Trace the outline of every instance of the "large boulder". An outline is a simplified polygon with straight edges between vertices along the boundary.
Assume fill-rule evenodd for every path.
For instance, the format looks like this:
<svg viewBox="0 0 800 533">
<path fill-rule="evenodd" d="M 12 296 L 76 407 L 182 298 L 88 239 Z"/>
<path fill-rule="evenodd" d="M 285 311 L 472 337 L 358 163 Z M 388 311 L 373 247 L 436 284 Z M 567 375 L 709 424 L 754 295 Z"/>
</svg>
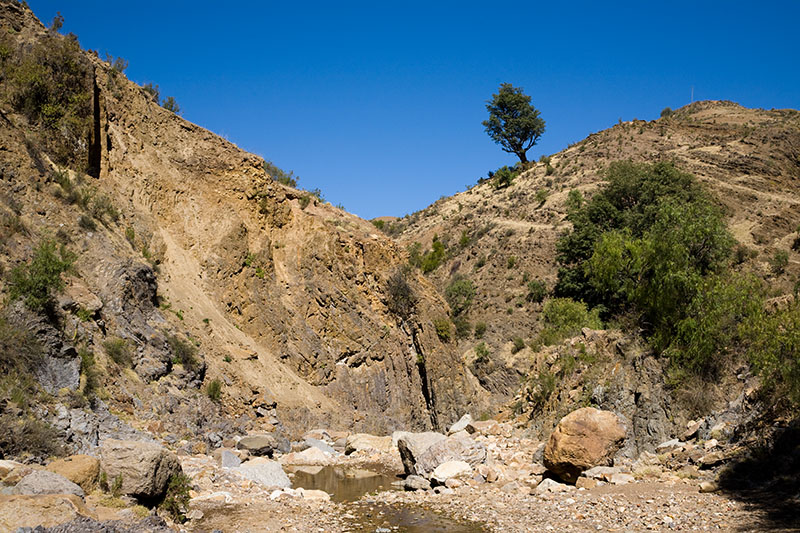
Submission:
<svg viewBox="0 0 800 533">
<path fill-rule="evenodd" d="M 476 441 L 465 434 L 461 433 L 439 440 L 430 446 L 418 457 L 414 466 L 415 473 L 426 477 L 432 473 L 437 467 L 446 462 L 455 461 L 462 461 L 473 467 L 486 462 L 487 456 L 487 450 L 484 444 Z"/>
<path fill-rule="evenodd" d="M 364 450 L 378 452 L 389 452 L 392 448 L 392 438 L 389 436 L 377 436 L 361 433 L 349 435 L 346 440 L 345 449 L 345 453 L 349 455 L 355 452 Z"/>
<path fill-rule="evenodd" d="M 417 474 L 415 467 L 417 462 L 424 452 L 433 445 L 448 438 L 441 433 L 431 432 L 414 433 L 408 432 L 403 432 L 396 435 L 397 446 L 400 453 L 404 468 L 406 474 Z"/>
<path fill-rule="evenodd" d="M 101 465 L 111 485 L 117 478 L 122 480 L 120 492 L 145 502 L 157 500 L 163 497 L 166 491 L 170 477 L 183 472 L 177 456 L 156 443 L 108 439 L 103 442 L 101 449 Z"/>
<path fill-rule="evenodd" d="M 249 435 L 241 438 L 237 444 L 237 449 L 246 450 L 253 456 L 263 456 L 272 457 L 274 452 L 278 447 L 278 443 L 276 438 L 270 434 L 263 434 L 259 435 Z"/>
<path fill-rule="evenodd" d="M 614 454 L 621 448 L 626 435 L 626 430 L 618 416 L 611 412 L 586 407 L 576 410 L 561 419 L 545 446 L 543 458 L 546 467 L 565 481 L 574 483 L 582 472 L 595 466 L 610 464 Z"/>
<path fill-rule="evenodd" d="M 237 471 L 244 477 L 262 485 L 268 487 L 287 488 L 291 487 L 291 482 L 280 464 L 276 461 L 264 458 L 255 458 L 244 463 L 239 467 L 231 470 Z"/>
<path fill-rule="evenodd" d="M 27 527 L 34 528 L 38 526 L 51 527 L 71 520 L 81 516 L 93 516 L 81 498 L 73 494 L 48 494 L 46 495 L 22 495 L 8 496 L 0 495 L 0 531 L 15 531 L 19 528 Z"/>
<path fill-rule="evenodd" d="M 98 459 L 87 455 L 75 455 L 65 458 L 56 460 L 47 465 L 46 470 L 60 475 L 78 485 L 87 493 L 91 492 L 96 486 L 100 472 L 100 463 Z"/>
<path fill-rule="evenodd" d="M 79 486 L 63 476 L 46 470 L 36 470 L 26 476 L 14 486 L 13 493 L 20 495 L 66 494 L 72 494 L 83 498 L 85 495 L 84 490 Z"/>
</svg>

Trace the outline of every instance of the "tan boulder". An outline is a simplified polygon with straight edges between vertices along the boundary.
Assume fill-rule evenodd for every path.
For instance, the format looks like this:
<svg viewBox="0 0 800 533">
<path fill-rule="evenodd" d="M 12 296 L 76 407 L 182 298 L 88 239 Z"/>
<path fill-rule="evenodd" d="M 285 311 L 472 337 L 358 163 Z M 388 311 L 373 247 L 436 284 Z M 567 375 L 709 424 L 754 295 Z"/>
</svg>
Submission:
<svg viewBox="0 0 800 533">
<path fill-rule="evenodd" d="M 20 495 L 8 496 L 0 495 L 0 531 L 14 531 L 22 527 L 29 527 L 34 528 L 38 526 L 51 527 L 74 519 L 80 516 L 96 518 L 85 505 L 81 498 L 73 494 L 48 494 L 46 495 Z"/>
<path fill-rule="evenodd" d="M 46 466 L 46 470 L 61 475 L 82 488 L 88 495 L 95 487 L 99 478 L 100 470 L 100 461 L 96 458 L 86 455 L 76 455 L 60 459 L 52 462 Z"/>
<path fill-rule="evenodd" d="M 143 501 L 158 499 L 164 495 L 171 476 L 183 472 L 177 456 L 156 443 L 108 439 L 103 442 L 101 449 L 101 465 L 107 476 L 109 485 L 114 483 L 116 479 L 121 479 L 121 493 L 132 496 Z"/>
<path fill-rule="evenodd" d="M 345 453 L 349 455 L 355 452 L 364 450 L 376 452 L 390 452 L 392 449 L 392 436 L 376 436 L 362 433 L 349 435 L 346 440 Z"/>
<path fill-rule="evenodd" d="M 590 408 L 581 408 L 563 417 L 551 435 L 544 450 L 544 464 L 547 468 L 567 482 L 574 483 L 582 472 L 595 466 L 610 464 L 612 457 L 620 448 L 625 438 L 625 429 L 618 416 L 611 412 Z"/>
</svg>

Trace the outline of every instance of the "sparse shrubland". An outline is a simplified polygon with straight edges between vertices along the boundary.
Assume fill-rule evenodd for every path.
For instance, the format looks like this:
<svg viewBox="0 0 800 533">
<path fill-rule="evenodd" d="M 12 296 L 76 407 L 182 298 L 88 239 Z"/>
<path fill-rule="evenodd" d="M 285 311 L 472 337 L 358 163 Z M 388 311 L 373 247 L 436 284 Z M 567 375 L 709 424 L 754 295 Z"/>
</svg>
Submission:
<svg viewBox="0 0 800 533">
<path fill-rule="evenodd" d="M 63 36 L 54 31 L 49 31 L 32 46 L 19 46 L 6 34 L 0 47 L 0 74 L 7 88 L 4 94 L 16 111 L 24 115 L 32 125 L 37 127 L 35 135 L 37 146 L 45 150 L 57 164 L 83 171 L 88 169 L 88 142 L 90 134 L 92 110 L 91 97 L 92 80 L 90 63 L 83 57 L 76 35 Z"/>
</svg>

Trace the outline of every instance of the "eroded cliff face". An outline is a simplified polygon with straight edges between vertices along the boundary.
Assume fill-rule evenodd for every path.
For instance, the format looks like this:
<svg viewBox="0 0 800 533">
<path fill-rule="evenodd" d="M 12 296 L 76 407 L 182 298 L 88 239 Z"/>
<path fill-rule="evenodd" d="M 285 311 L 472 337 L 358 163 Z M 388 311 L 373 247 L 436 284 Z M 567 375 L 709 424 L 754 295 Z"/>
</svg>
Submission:
<svg viewBox="0 0 800 533">
<path fill-rule="evenodd" d="M 87 173 L 70 173 L 72 181 L 110 198 L 120 217 L 90 231 L 76 224 L 81 210 L 60 198 L 52 173 L 59 170 L 45 149 L 26 150 L 26 118 L 3 108 L 2 138 L 8 158 L 4 163 L 5 199 L 12 198 L 28 231 L 16 233 L 6 244 L 4 261 L 8 267 L 27 258 L 38 240 L 61 230 L 79 257 L 67 291 L 93 310 L 90 322 L 74 320 L 68 305 L 61 310 L 87 344 L 102 353 L 102 342 L 111 336 L 134 339 L 137 347 L 131 373 L 117 374 L 109 362 L 109 393 L 122 404 L 138 405 L 142 396 L 175 378 L 174 354 L 168 349 L 170 335 L 190 339 L 204 359 L 203 369 L 183 381 L 196 385 L 218 378 L 224 384 L 222 402 L 227 415 L 244 415 L 265 426 L 279 422 L 268 413 L 276 403 L 278 419 L 291 428 L 320 424 L 380 432 L 401 428 L 441 427 L 483 404 L 481 393 L 453 346 L 440 342 L 431 324 L 434 317 L 446 315 L 446 305 L 425 278 L 412 273 L 408 280 L 418 300 L 413 313 L 404 319 L 388 310 L 387 280 L 406 261 L 400 248 L 367 222 L 294 189 L 277 184 L 265 173 L 262 159 L 162 108 L 151 95 L 92 54 L 84 55 L 91 64 L 92 126 L 86 149 Z M 47 32 L 26 8 L 3 2 L 2 23 L 14 21 L 20 41 L 34 42 Z"/>
</svg>

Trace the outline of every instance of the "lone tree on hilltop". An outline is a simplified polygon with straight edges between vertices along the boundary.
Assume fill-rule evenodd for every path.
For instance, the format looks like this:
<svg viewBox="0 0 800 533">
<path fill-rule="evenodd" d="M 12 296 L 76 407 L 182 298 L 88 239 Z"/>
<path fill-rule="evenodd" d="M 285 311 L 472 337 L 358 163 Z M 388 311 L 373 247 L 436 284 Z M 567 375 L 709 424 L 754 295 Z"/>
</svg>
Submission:
<svg viewBox="0 0 800 533">
<path fill-rule="evenodd" d="M 535 145 L 545 130 L 545 122 L 540 116 L 540 112 L 531 105 L 531 97 L 524 94 L 522 88 L 517 88 L 509 83 L 502 83 L 497 93 L 487 102 L 486 107 L 490 114 L 490 118 L 482 123 L 490 137 L 507 152 L 516 154 L 522 163 L 527 163 L 526 152 Z"/>
</svg>

